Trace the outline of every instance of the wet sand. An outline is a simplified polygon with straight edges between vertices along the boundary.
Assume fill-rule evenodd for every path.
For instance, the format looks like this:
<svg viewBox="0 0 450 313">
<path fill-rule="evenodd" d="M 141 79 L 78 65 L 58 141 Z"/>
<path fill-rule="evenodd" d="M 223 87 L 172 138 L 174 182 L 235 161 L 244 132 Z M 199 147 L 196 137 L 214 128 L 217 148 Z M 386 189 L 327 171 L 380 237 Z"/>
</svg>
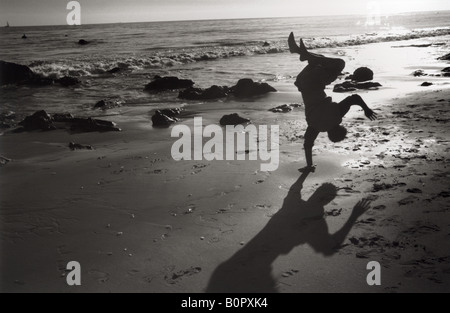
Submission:
<svg viewBox="0 0 450 313">
<path fill-rule="evenodd" d="M 449 171 L 448 167 L 450 90 L 444 77 L 428 88 L 418 86 L 419 79 L 413 83 L 415 91 L 391 97 L 387 89 L 360 93 L 381 117 L 371 123 L 355 108 L 343 121 L 350 131 L 349 139 L 334 145 L 322 134 L 316 142 L 313 159 L 318 166 L 316 172 L 302 177 L 297 169 L 304 166 L 302 138 L 305 127 L 302 107 L 281 115 L 267 110 L 283 103 L 300 103 L 299 93 L 292 87 L 278 86 L 279 92 L 247 102 L 222 102 L 188 107 L 194 116 L 204 116 L 204 124 L 216 123 L 224 113 L 237 112 L 259 124 L 280 124 L 280 166 L 276 172 L 260 172 L 260 161 L 174 161 L 169 151 L 175 138 L 170 138 L 170 129 L 153 129 L 147 118 L 138 123 L 121 121 L 121 133 L 70 134 L 62 130 L 14 134 L 6 133 L 0 137 L 1 155 L 9 160 L 0 166 L 1 228 L 1 292 L 202 292 L 206 291 L 281 292 L 445 292 L 450 290 L 450 266 Z M 69 287 L 66 283 L 66 264 L 70 261 L 80 261 L 82 272 L 82 287 Z M 368 261 L 378 261 L 382 267 L 382 286 L 369 287 L 366 282 Z M 363 198 L 371 199 L 370 209 L 356 220 L 350 218 L 353 207 Z M 69 150 L 68 142 L 93 145 L 94 150 Z M 330 198 L 323 184 L 331 184 L 338 188 L 337 195 Z M 186 118 L 181 123 L 192 126 L 193 118 Z M 334 244 L 339 236 L 345 236 L 340 246 Z"/>
</svg>

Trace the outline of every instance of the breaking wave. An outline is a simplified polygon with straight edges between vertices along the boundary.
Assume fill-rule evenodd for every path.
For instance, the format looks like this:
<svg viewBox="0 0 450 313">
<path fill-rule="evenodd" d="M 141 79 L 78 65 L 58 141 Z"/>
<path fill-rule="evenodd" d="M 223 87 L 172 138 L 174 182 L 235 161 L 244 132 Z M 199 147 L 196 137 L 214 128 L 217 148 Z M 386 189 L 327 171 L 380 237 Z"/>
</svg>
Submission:
<svg viewBox="0 0 450 313">
<path fill-rule="evenodd" d="M 45 76 L 57 78 L 64 76 L 73 76 L 77 77 L 109 75 L 120 75 L 120 73 L 150 69 L 160 69 L 190 63 L 237 57 L 268 54 L 284 53 L 288 52 L 286 39 L 276 41 L 266 42 L 251 42 L 235 44 L 229 41 L 216 42 L 198 42 L 202 46 L 183 49 L 167 48 L 153 49 L 132 57 L 125 55 L 117 55 L 113 57 L 96 56 L 52 61 L 35 61 L 28 65 L 32 70 Z M 344 47 L 383 42 L 390 42 L 450 35 L 450 28 L 436 28 L 431 29 L 377 33 L 352 36 L 304 38 L 305 43 L 310 49 Z"/>
</svg>

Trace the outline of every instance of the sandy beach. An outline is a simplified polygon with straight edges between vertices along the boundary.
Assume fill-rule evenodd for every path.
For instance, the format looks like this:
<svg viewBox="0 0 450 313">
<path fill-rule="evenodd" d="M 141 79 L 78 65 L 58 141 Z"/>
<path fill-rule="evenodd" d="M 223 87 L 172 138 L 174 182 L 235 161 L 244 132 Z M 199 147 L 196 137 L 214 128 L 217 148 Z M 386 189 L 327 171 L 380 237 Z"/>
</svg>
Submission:
<svg viewBox="0 0 450 313">
<path fill-rule="evenodd" d="M 293 84 L 294 78 L 270 82 L 279 92 L 248 100 L 225 100 L 187 103 L 186 114 L 179 123 L 193 127 L 193 116 L 202 116 L 205 124 L 217 123 L 223 115 L 236 112 L 252 120 L 255 125 L 280 125 L 280 164 L 275 172 L 262 172 L 259 161 L 174 161 L 171 155 L 171 129 L 153 129 L 150 119 L 154 110 L 143 110 L 141 116 L 130 121 L 124 116 L 105 117 L 118 123 L 122 132 L 73 134 L 63 130 L 16 133 L 5 131 L 0 137 L 2 164 L 0 168 L 1 233 L 0 288 L 1 292 L 237 292 L 450 292 L 449 148 L 449 130 L 450 81 L 448 77 L 413 77 L 412 72 L 419 69 L 434 75 L 448 65 L 448 61 L 436 61 L 437 56 L 445 55 L 439 45 L 423 48 L 391 47 L 424 42 L 420 40 L 374 44 L 343 48 L 348 65 L 346 70 L 352 71 L 360 65 L 372 65 L 376 79 L 384 86 L 378 90 L 358 92 L 381 118 L 375 121 L 366 120 L 361 111 L 354 108 L 344 121 L 350 132 L 345 141 L 333 145 L 322 133 L 313 150 L 317 171 L 303 176 L 297 170 L 304 166 L 303 135 L 306 126 L 302 105 L 289 113 L 273 113 L 268 110 L 281 104 L 302 103 L 300 95 Z M 82 286 L 70 287 L 66 282 L 68 261 L 79 261 L 82 272 Z M 366 282 L 368 261 L 381 263 L 382 285 L 370 287 Z M 370 199 L 370 209 L 355 221 L 351 219 L 352 210 L 361 199 Z M 323 185 L 338 187 L 337 196 L 322 202 Z M 395 66 L 410 50 L 419 50 L 406 67 Z M 292 55 L 279 56 L 278 62 L 292 64 L 292 74 L 299 62 Z M 93 150 L 70 150 L 69 142 L 91 145 Z M 330 243 L 340 230 L 346 238 L 338 248 Z M 325 91 L 338 101 L 348 95 L 333 93 L 331 86 Z M 373 60 L 390 54 L 390 65 Z M 261 62 L 275 59 L 272 55 L 259 56 Z M 423 81 L 431 81 L 433 86 L 421 87 Z M 445 37 L 432 39 L 432 43 L 444 41 Z"/>
</svg>

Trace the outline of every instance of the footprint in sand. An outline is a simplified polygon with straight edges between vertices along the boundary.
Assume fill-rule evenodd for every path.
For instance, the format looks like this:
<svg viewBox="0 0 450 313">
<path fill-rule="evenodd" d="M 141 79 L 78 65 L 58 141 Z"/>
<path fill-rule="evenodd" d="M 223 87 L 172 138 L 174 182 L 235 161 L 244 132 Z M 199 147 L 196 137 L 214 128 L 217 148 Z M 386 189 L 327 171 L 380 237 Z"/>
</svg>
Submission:
<svg viewBox="0 0 450 313">
<path fill-rule="evenodd" d="M 373 218 L 366 218 L 368 219 L 363 219 L 356 222 L 355 225 L 358 226 L 365 226 L 363 225 L 373 226 L 376 222 L 377 220 Z"/>
<path fill-rule="evenodd" d="M 207 167 L 209 165 L 207 164 L 196 164 L 192 166 L 192 170 L 191 175 L 195 175 L 201 172 L 202 170 L 203 169 Z"/>
<path fill-rule="evenodd" d="M 445 266 L 450 262 L 450 256 L 440 257 L 437 258 L 427 255 L 421 258 L 400 263 L 405 269 L 404 276 L 407 277 L 425 278 L 433 282 L 441 285 L 448 274 L 448 270 Z"/>
<path fill-rule="evenodd" d="M 191 267 L 191 268 L 175 272 L 171 272 L 165 275 L 164 279 L 167 283 L 172 284 L 176 284 L 185 277 L 187 277 L 192 276 L 201 272 L 203 268 L 199 267 Z"/>
<path fill-rule="evenodd" d="M 129 274 L 127 275 L 133 276 L 140 272 L 139 270 L 133 269 L 131 271 L 130 269 L 127 273 Z"/>
<path fill-rule="evenodd" d="M 401 206 L 402 205 L 406 205 L 414 203 L 418 201 L 419 199 L 418 197 L 414 196 L 410 196 L 408 197 L 407 197 L 399 201 L 398 200 L 398 204 Z"/>
<path fill-rule="evenodd" d="M 418 221 L 413 227 L 408 228 L 408 229 L 403 231 L 402 233 L 406 235 L 413 235 L 417 234 L 420 235 L 424 235 L 441 231 L 441 229 L 436 225 L 430 223 Z"/>
<path fill-rule="evenodd" d="M 281 274 L 282 277 L 287 278 L 293 276 L 299 272 L 299 270 L 295 269 L 291 269 L 291 270 L 284 272 Z"/>
<path fill-rule="evenodd" d="M 96 270 L 90 270 L 88 273 L 90 277 L 91 277 L 97 281 L 99 283 L 104 283 L 109 280 L 110 275 L 107 273 Z"/>
<path fill-rule="evenodd" d="M 343 209 L 342 208 L 340 209 L 333 209 L 329 211 L 327 211 L 324 213 L 326 217 L 329 216 L 336 217 L 341 215 Z"/>
<path fill-rule="evenodd" d="M 152 171 L 148 172 L 151 174 L 164 174 L 168 173 L 168 169 L 157 169 Z"/>
</svg>

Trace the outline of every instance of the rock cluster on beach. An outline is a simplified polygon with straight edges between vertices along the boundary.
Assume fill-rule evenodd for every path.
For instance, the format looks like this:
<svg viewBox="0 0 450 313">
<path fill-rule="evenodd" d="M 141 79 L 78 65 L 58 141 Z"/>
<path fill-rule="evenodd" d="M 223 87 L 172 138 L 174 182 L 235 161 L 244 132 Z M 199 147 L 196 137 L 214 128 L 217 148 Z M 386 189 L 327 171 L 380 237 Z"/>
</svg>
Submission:
<svg viewBox="0 0 450 313">
<path fill-rule="evenodd" d="M 300 104 L 285 104 L 278 106 L 274 108 L 268 110 L 274 113 L 287 113 L 291 112 L 294 108 L 297 108 L 301 106 Z"/>
<path fill-rule="evenodd" d="M 191 100 L 211 100 L 223 98 L 227 97 L 231 91 L 229 87 L 225 86 L 220 86 L 214 85 L 209 88 L 205 89 L 191 87 L 179 92 L 178 98 L 182 99 Z"/>
<path fill-rule="evenodd" d="M 225 115 L 220 119 L 220 123 L 222 126 L 231 125 L 236 125 L 249 123 L 250 121 L 249 119 L 241 117 L 236 113 L 232 113 L 234 114 Z"/>
<path fill-rule="evenodd" d="M 206 89 L 193 87 L 194 82 L 186 79 L 180 79 L 176 77 L 164 77 L 156 76 L 153 81 L 146 85 L 145 90 L 152 92 L 157 92 L 170 90 L 183 89 L 178 93 L 178 98 L 189 100 L 212 100 L 224 98 L 231 96 L 238 98 L 244 98 L 262 95 L 269 92 L 276 92 L 276 89 L 265 83 L 261 83 L 255 82 L 251 79 L 240 79 L 235 86 L 231 87 L 214 85 Z M 181 109 L 166 109 L 162 110 L 157 110 L 152 117 L 152 122 L 154 127 L 167 127 L 178 121 L 177 116 L 181 113 Z M 239 117 L 237 113 L 224 116 L 220 121 L 220 125 L 236 125 L 249 122 L 250 120 Z M 100 102 L 95 106 L 103 107 L 104 103 Z"/>
<path fill-rule="evenodd" d="M 345 78 L 349 80 L 339 84 L 334 85 L 333 91 L 341 93 L 344 92 L 351 92 L 355 91 L 359 89 L 368 90 L 376 90 L 383 85 L 377 82 L 372 82 L 373 78 L 373 71 L 366 67 L 361 67 L 356 69 L 353 74 Z"/>
<path fill-rule="evenodd" d="M 72 151 L 77 150 L 93 150 L 93 147 L 90 145 L 84 145 L 72 142 L 70 142 L 69 145 L 69 147 Z"/>
<path fill-rule="evenodd" d="M 19 85 L 42 86 L 50 85 L 55 84 L 59 84 L 64 87 L 74 86 L 80 84 L 80 82 L 77 78 L 73 77 L 66 76 L 58 79 L 49 78 L 35 73 L 27 66 L 3 61 L 0 61 L 0 86 L 14 84 Z"/>
<path fill-rule="evenodd" d="M 438 60 L 448 60 L 446 61 L 450 60 L 450 53 L 447 54 L 443 56 L 438 58 Z"/>
<path fill-rule="evenodd" d="M 347 81 L 340 84 L 335 85 L 333 91 L 336 92 L 350 92 L 355 91 L 359 89 L 370 90 L 377 90 L 379 86 L 380 87 L 383 86 L 379 83 L 375 82 L 366 82 L 360 83 L 351 81 Z"/>
<path fill-rule="evenodd" d="M 361 68 L 356 69 L 353 74 L 348 76 L 346 79 L 349 79 L 358 82 L 362 82 L 369 81 L 373 80 L 374 74 L 372 70 L 366 67 L 359 67 Z"/>
<path fill-rule="evenodd" d="M 114 108 L 120 106 L 120 103 L 117 101 L 106 99 L 102 99 L 95 104 L 93 108 L 96 109 L 102 109 L 104 110 Z"/>
<path fill-rule="evenodd" d="M 75 132 L 97 132 L 120 131 L 114 122 L 104 120 L 89 118 L 79 118 L 67 113 L 59 113 L 51 115 L 42 109 L 27 117 L 19 123 L 20 128 L 17 129 L 16 132 L 40 130 L 45 131 L 55 130 L 60 128 L 69 130 Z"/>
<path fill-rule="evenodd" d="M 445 68 L 441 70 L 441 73 L 437 74 L 433 74 L 427 73 L 423 70 L 417 70 L 412 73 L 413 76 L 416 77 L 428 76 L 433 77 L 450 77 L 450 68 L 448 67 Z"/>
<path fill-rule="evenodd" d="M 152 118 L 153 127 L 167 127 L 174 123 L 178 121 L 178 119 L 176 116 L 180 115 L 182 111 L 180 108 L 174 108 L 172 109 L 168 109 L 156 110 Z"/>
<path fill-rule="evenodd" d="M 0 112 L 0 129 L 5 129 L 13 127 L 15 123 L 16 114 L 14 112 L 10 111 Z"/>
<path fill-rule="evenodd" d="M 163 91 L 182 89 L 179 93 L 178 98 L 189 100 L 211 100 L 223 98 L 232 95 L 238 98 L 246 98 L 265 94 L 271 92 L 276 92 L 276 89 L 266 83 L 255 82 L 251 79 L 248 78 L 240 79 L 235 86 L 230 87 L 214 85 L 205 89 L 192 87 L 195 83 L 191 80 L 187 79 L 182 79 L 170 76 L 166 77 L 155 76 L 154 80 L 145 86 L 144 90 L 150 92 L 155 93 Z"/>
<path fill-rule="evenodd" d="M 148 92 L 158 92 L 170 90 L 183 89 L 191 87 L 194 85 L 194 81 L 187 79 L 179 79 L 178 77 L 174 77 L 170 76 L 166 77 L 155 76 L 153 81 L 152 81 L 145 86 L 144 90 Z"/>
<path fill-rule="evenodd" d="M 235 97 L 240 98 L 245 98 L 265 94 L 270 92 L 274 92 L 278 91 L 267 83 L 261 83 L 255 82 L 251 79 L 246 78 L 244 79 L 240 79 L 236 85 L 231 88 L 231 92 Z"/>
</svg>

